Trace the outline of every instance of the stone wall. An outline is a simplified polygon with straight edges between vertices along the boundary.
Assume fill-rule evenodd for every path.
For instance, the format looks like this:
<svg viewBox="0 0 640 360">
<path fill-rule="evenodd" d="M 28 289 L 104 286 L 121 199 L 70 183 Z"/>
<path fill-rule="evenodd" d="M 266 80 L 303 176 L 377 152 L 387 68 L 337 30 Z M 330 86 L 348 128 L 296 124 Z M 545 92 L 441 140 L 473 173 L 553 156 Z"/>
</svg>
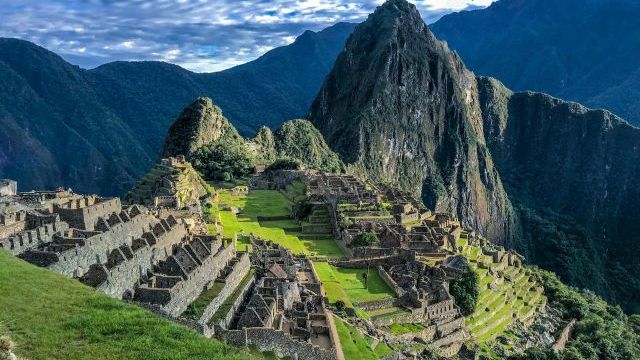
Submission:
<svg viewBox="0 0 640 360">
<path fill-rule="evenodd" d="M 112 225 L 109 230 L 86 239 L 84 245 L 68 250 L 61 252 L 57 255 L 58 261 L 52 264 L 47 268 L 63 274 L 69 277 L 80 277 L 87 271 L 92 264 L 99 263 L 106 263 L 109 255 L 111 251 L 124 245 L 131 245 L 132 239 L 140 238 L 144 233 L 150 229 L 150 225 L 156 222 L 155 217 L 145 214 L 139 214 L 128 221 Z"/>
<path fill-rule="evenodd" d="M 243 253 L 240 257 L 238 262 L 234 266 L 232 271 L 226 278 L 224 287 L 205 309 L 202 315 L 198 321 L 201 324 L 206 324 L 219 308 L 222 304 L 234 291 L 238 286 L 242 280 L 251 269 L 251 263 L 247 253 Z"/>
<path fill-rule="evenodd" d="M 402 252 L 396 255 L 376 258 L 354 259 L 342 261 L 336 261 L 331 264 L 339 267 L 352 268 L 364 268 L 368 266 L 374 266 L 395 265 L 402 264 L 406 262 L 415 260 L 415 252 Z"/>
<path fill-rule="evenodd" d="M 370 247 L 353 247 L 352 252 L 353 257 L 360 258 L 379 257 L 388 256 L 396 253 L 396 249 L 388 248 Z"/>
<path fill-rule="evenodd" d="M 369 311 L 383 309 L 395 306 L 395 299 L 393 298 L 386 298 L 388 299 L 376 300 L 378 301 L 360 302 L 354 303 L 354 305 L 362 309 L 362 310 Z"/>
<path fill-rule="evenodd" d="M 197 267 L 194 271 L 189 274 L 188 279 L 181 281 L 171 289 L 170 301 L 160 307 L 162 311 L 172 316 L 180 316 L 194 300 L 196 300 L 208 284 L 213 282 L 220 272 L 235 255 L 235 246 L 231 243 L 223 248 L 216 254 L 210 256 L 204 260 L 202 265 Z M 152 290 L 156 289 L 139 289 L 139 291 Z"/>
<path fill-rule="evenodd" d="M 393 290 L 397 297 L 401 297 L 405 294 L 405 290 L 400 287 L 384 269 L 382 266 L 378 266 L 378 271 L 380 276 L 387 285 Z"/>
<path fill-rule="evenodd" d="M 15 196 L 17 193 L 17 182 L 12 180 L 4 179 L 0 179 L 0 196 Z"/>
<path fill-rule="evenodd" d="M 272 351 L 279 357 L 290 357 L 294 359 L 307 360 L 337 360 L 338 358 L 335 351 L 328 351 L 310 343 L 296 340 L 281 330 L 277 330 L 269 328 L 245 328 L 247 345 L 254 345 L 261 351 Z"/>
<path fill-rule="evenodd" d="M 159 236 L 155 245 L 150 245 L 143 239 L 135 240 L 146 243 L 148 245 L 132 250 L 133 257 L 108 270 L 104 264 L 99 264 L 93 265 L 103 268 L 106 274 L 106 280 L 96 288 L 110 296 L 120 299 L 128 292 L 132 296 L 139 281 L 142 276 L 147 274 L 147 271 L 152 270 L 154 265 L 159 261 L 167 259 L 172 253 L 173 246 L 179 244 L 187 235 L 186 227 L 181 224 L 172 227 L 169 231 Z"/>
<path fill-rule="evenodd" d="M 225 316 L 214 324 L 212 324 L 215 329 L 215 333 L 218 334 L 224 330 L 228 329 L 230 325 L 234 315 L 238 309 L 244 302 L 246 298 L 253 288 L 255 284 L 255 277 L 249 281 L 234 302 Z"/>
<path fill-rule="evenodd" d="M 553 345 L 552 348 L 555 352 L 563 351 L 571 336 L 575 325 L 577 320 L 576 319 L 572 319 L 564 328 L 556 341 Z"/>
<path fill-rule="evenodd" d="M 61 220 L 67 222 L 71 227 L 83 230 L 94 230 L 94 227 L 99 218 L 108 216 L 113 213 L 120 213 L 122 209 L 120 199 L 118 198 L 112 198 L 110 199 L 101 199 L 92 205 L 79 208 L 69 209 L 55 207 L 54 212 L 60 215 Z"/>
<path fill-rule="evenodd" d="M 32 230 L 27 230 L 6 239 L 0 240 L 0 247 L 5 249 L 15 256 L 22 254 L 26 251 L 34 249 L 43 243 L 47 243 L 52 241 L 53 236 L 56 232 L 65 231 L 69 228 L 67 223 L 58 221 L 54 221 L 53 223 L 47 224 Z"/>
</svg>

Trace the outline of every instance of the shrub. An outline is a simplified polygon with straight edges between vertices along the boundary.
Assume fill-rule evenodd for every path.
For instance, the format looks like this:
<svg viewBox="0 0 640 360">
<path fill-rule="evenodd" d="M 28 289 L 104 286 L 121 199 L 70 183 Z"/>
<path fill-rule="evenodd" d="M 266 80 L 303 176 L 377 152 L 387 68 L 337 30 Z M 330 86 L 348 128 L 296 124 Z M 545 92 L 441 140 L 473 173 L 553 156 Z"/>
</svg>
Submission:
<svg viewBox="0 0 640 360">
<path fill-rule="evenodd" d="M 285 170 L 300 170 L 304 167 L 300 160 L 284 157 L 277 159 L 265 169 L 266 171 Z"/>
<path fill-rule="evenodd" d="M 355 236 L 350 245 L 352 247 L 356 247 L 371 246 L 371 245 L 379 243 L 379 241 L 378 237 L 375 233 L 371 232 L 364 232 L 360 234 L 356 236 Z"/>
</svg>

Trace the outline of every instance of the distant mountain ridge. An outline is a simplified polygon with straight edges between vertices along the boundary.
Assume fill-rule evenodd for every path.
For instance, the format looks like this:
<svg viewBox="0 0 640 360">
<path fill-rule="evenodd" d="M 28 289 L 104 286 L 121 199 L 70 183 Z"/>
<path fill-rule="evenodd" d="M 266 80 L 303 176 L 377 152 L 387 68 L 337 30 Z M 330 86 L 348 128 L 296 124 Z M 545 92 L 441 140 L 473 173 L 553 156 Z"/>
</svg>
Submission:
<svg viewBox="0 0 640 360">
<path fill-rule="evenodd" d="M 640 2 L 632 0 L 498 0 L 485 9 L 448 14 L 430 26 L 436 37 L 444 41 L 461 56 L 469 68 L 477 74 L 497 78 L 511 89 L 521 91 L 529 90 L 543 92 L 569 100 L 580 102 L 590 107 L 610 110 L 636 126 L 640 126 L 640 43 Z"/>
<path fill-rule="evenodd" d="M 355 24 L 340 23 L 319 32 L 305 31 L 293 44 L 272 50 L 255 61 L 217 73 L 197 74 L 171 64 L 159 62 L 113 62 L 88 71 L 70 64 L 57 55 L 29 42 L 13 39 L 0 39 L 0 127 L 5 130 L 0 133 L 0 176 L 18 180 L 20 189 L 45 188 L 67 186 L 81 192 L 107 195 L 124 194 L 153 164 L 160 154 L 163 140 L 171 123 L 185 106 L 199 97 L 208 96 L 223 108 L 226 115 L 243 136 L 253 136 L 262 124 L 275 128 L 285 121 L 305 115 L 325 76 Z"/>
</svg>

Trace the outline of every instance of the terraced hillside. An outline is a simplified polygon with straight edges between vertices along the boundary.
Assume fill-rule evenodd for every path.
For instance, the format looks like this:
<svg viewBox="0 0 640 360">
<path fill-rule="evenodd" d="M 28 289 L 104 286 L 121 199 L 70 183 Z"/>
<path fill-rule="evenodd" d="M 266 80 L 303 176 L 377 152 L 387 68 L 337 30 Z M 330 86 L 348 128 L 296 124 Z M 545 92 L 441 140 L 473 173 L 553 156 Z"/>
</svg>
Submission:
<svg viewBox="0 0 640 360">
<path fill-rule="evenodd" d="M 174 196 L 178 199 L 179 204 L 183 206 L 190 203 L 197 203 L 200 197 L 207 194 L 208 186 L 206 183 L 190 163 L 174 161 L 173 163 L 168 159 L 158 163 L 139 181 L 133 189 L 126 194 L 125 201 L 129 203 L 153 204 L 155 196 Z"/>
<path fill-rule="evenodd" d="M 462 253 L 469 259 L 470 265 L 478 275 L 479 279 L 480 294 L 474 313 L 466 319 L 467 326 L 475 342 L 483 346 L 487 343 L 506 333 L 507 328 L 517 320 L 528 324 L 537 311 L 546 305 L 547 299 L 543 292 L 542 286 L 538 283 L 530 270 L 522 266 L 512 266 L 501 263 L 495 263 L 491 257 L 483 254 L 482 247 L 468 244 L 467 239 L 461 238 L 458 242 L 458 247 L 462 249 Z"/>
<path fill-rule="evenodd" d="M 100 359 L 255 359 L 265 358 L 260 354 L 255 354 L 206 338 L 187 328 L 160 317 L 139 307 L 122 303 L 74 280 L 27 263 L 0 249 L 0 323 L 17 344 L 16 355 L 32 360 L 79 359 L 91 358 Z"/>
</svg>

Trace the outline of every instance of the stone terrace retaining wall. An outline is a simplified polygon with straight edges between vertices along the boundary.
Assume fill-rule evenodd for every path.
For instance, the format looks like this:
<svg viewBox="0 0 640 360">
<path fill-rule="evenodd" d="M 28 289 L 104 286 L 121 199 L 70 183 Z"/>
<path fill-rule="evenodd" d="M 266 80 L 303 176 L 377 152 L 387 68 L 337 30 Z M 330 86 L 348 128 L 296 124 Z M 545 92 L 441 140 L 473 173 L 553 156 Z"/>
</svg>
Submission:
<svg viewBox="0 0 640 360">
<path fill-rule="evenodd" d="M 374 266 L 393 265 L 402 264 L 406 262 L 415 260 L 415 253 L 411 252 L 404 252 L 397 255 L 376 258 L 366 259 L 354 259 L 343 261 L 336 261 L 332 262 L 332 264 L 339 267 L 352 268 L 364 268 L 368 266 Z"/>
<path fill-rule="evenodd" d="M 230 325 L 234 315 L 238 309 L 243 303 L 253 288 L 255 284 L 255 275 L 247 284 L 241 292 L 230 308 L 225 317 L 213 324 L 215 334 L 223 334 L 228 329 Z"/>
<path fill-rule="evenodd" d="M 204 288 L 216 278 L 220 272 L 235 255 L 235 246 L 230 244 L 220 250 L 217 254 L 213 254 L 204 260 L 203 264 L 195 269 L 189 276 L 187 280 L 182 281 L 171 290 L 171 298 L 169 302 L 161 307 L 163 311 L 173 316 L 178 316 L 183 313 L 192 302 L 197 299 L 202 292 Z"/>
<path fill-rule="evenodd" d="M 158 261 L 165 260 L 172 254 L 172 247 L 180 242 L 187 234 L 186 228 L 181 224 L 173 227 L 170 230 L 158 237 L 156 245 L 143 247 L 133 252 L 133 258 L 129 259 L 107 271 L 107 280 L 98 286 L 97 289 L 115 298 L 122 298 L 128 289 L 132 295 L 137 284 L 142 275 L 146 274 Z"/>
<path fill-rule="evenodd" d="M 238 261 L 234 266 L 232 271 L 225 280 L 225 284 L 223 288 L 219 293 L 209 304 L 204 310 L 202 315 L 198 321 L 201 324 L 206 324 L 222 304 L 234 291 L 238 286 L 242 280 L 251 269 L 251 265 L 249 257 L 247 253 L 243 253 Z"/>
<path fill-rule="evenodd" d="M 363 302 L 354 303 L 354 306 L 355 305 L 363 310 L 367 311 L 383 309 L 395 306 L 395 299 L 391 298 L 387 298 L 389 299 L 384 299 L 375 301 Z"/>
<path fill-rule="evenodd" d="M 405 290 L 398 286 L 396 282 L 391 277 L 384 269 L 382 266 L 378 266 L 378 271 L 380 276 L 387 285 L 393 290 L 397 297 L 401 297 L 405 294 Z"/>
<path fill-rule="evenodd" d="M 132 238 L 140 238 L 145 231 L 149 230 L 151 224 L 157 222 L 153 216 L 144 214 L 139 214 L 129 221 L 113 225 L 110 230 L 91 237 L 85 240 L 85 245 L 64 251 L 58 254 L 58 261 L 49 266 L 50 269 L 70 277 L 82 276 L 81 272 L 88 270 L 90 266 L 95 263 L 106 263 L 108 254 L 114 249 L 124 245 L 131 245 Z"/>
<path fill-rule="evenodd" d="M 66 230 L 70 228 L 66 222 L 56 221 L 53 223 L 47 224 L 32 230 L 28 230 L 10 237 L 9 239 L 0 240 L 0 248 L 3 248 L 9 251 L 12 255 L 17 256 L 28 250 L 32 250 L 41 244 L 51 242 L 54 234 L 58 232 Z"/>
<path fill-rule="evenodd" d="M 428 320 L 424 314 L 418 313 L 407 313 L 407 314 L 390 317 L 385 317 L 376 319 L 372 321 L 376 327 L 389 326 L 395 323 L 399 324 L 412 323 L 422 323 Z"/>
</svg>

